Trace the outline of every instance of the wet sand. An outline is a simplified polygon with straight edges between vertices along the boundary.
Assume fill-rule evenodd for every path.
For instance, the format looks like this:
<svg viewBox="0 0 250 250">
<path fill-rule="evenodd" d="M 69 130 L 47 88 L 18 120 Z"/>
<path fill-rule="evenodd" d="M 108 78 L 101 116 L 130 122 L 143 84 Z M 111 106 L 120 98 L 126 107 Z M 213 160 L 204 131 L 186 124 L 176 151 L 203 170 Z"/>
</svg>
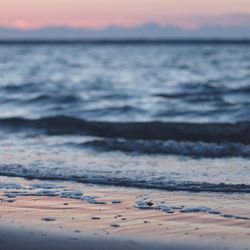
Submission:
<svg viewBox="0 0 250 250">
<path fill-rule="evenodd" d="M 0 250 L 17 249 L 30 249 L 26 247 L 34 244 L 41 247 L 51 249 L 104 249 L 103 242 L 108 249 L 161 249 L 177 242 L 181 242 L 185 246 L 192 244 L 197 246 L 201 243 L 206 245 L 213 244 L 234 244 L 245 248 L 250 246 L 250 220 L 245 220 L 221 217 L 217 214 L 197 213 L 182 213 L 178 211 L 173 213 L 167 213 L 153 209 L 139 209 L 134 207 L 135 201 L 146 194 L 137 189 L 121 190 L 123 189 L 84 186 L 85 191 L 90 195 L 98 197 L 98 201 L 105 204 L 93 204 L 83 201 L 59 197 L 33 196 L 10 198 L 4 197 L 4 192 L 0 192 Z M 236 213 L 242 216 L 250 216 L 250 211 L 248 205 L 250 200 L 248 196 L 235 201 L 234 206 L 231 201 L 232 197 L 213 197 L 202 194 L 173 193 L 148 191 L 147 196 L 153 194 L 154 200 L 167 200 L 174 205 L 183 204 L 187 206 L 197 206 L 204 205 L 211 207 L 220 206 L 223 211 L 229 214 Z M 149 240 L 147 244 L 143 243 L 145 239 Z"/>
</svg>

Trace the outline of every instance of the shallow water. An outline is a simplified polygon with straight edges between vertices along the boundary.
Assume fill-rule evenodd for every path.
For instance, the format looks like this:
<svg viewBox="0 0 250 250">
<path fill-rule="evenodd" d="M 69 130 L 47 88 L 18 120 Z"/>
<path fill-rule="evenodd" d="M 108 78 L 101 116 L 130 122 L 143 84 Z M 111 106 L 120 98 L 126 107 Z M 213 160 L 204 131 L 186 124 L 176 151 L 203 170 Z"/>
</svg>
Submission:
<svg viewBox="0 0 250 250">
<path fill-rule="evenodd" d="M 0 52 L 0 140 L 0 175 L 55 180 L 61 180 L 131 187 L 164 189 L 169 191 L 250 193 L 250 117 L 249 113 L 250 95 L 250 45 L 190 45 L 114 45 L 58 45 L 0 45 Z"/>
</svg>

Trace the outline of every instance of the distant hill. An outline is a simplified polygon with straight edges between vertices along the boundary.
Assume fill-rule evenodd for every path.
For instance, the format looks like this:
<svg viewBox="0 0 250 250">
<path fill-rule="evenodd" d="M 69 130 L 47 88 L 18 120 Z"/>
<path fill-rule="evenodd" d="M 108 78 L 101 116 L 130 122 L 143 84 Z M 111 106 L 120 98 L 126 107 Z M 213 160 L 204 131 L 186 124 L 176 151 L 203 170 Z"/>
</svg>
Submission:
<svg viewBox="0 0 250 250">
<path fill-rule="evenodd" d="M 175 27 L 165 27 L 153 23 L 151 24 L 146 24 L 138 27 L 128 28 L 113 26 L 101 29 L 72 28 L 68 27 L 48 27 L 39 29 L 27 30 L 22 30 L 10 28 L 0 27 L 0 40 L 58 40 L 62 39 L 64 40 L 87 39 L 250 39 L 250 26 L 238 26 L 230 27 L 210 26 L 206 26 L 193 30 L 187 30 Z"/>
</svg>

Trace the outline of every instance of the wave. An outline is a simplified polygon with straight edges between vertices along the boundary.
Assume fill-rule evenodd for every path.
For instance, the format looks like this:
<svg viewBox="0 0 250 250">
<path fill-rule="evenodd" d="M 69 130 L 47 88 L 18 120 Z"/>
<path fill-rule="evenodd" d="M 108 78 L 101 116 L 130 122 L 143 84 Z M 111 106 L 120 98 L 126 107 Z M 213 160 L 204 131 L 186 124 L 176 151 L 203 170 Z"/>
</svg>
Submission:
<svg viewBox="0 0 250 250">
<path fill-rule="evenodd" d="M 208 158 L 236 157 L 250 157 L 250 146 L 241 144 L 215 144 L 217 143 L 192 142 L 160 141 L 148 141 L 128 140 L 124 140 L 107 139 L 103 140 L 94 140 L 90 141 L 80 144 L 72 144 L 78 146 L 89 147 L 97 150 L 106 152 L 109 151 L 118 151 L 126 153 L 147 154 L 179 155 L 188 156 Z"/>
<path fill-rule="evenodd" d="M 81 99 L 74 95 L 54 95 L 42 94 L 44 95 L 39 95 L 30 99 L 26 100 L 28 102 L 33 104 L 38 103 L 49 103 L 47 102 L 56 103 L 76 103 L 80 101 L 80 100 Z"/>
<path fill-rule="evenodd" d="M 192 84 L 188 83 L 180 86 L 180 90 L 178 91 L 171 92 L 167 93 L 156 93 L 151 96 L 156 97 L 158 97 L 168 99 L 175 99 L 192 98 L 190 99 L 198 98 L 211 99 L 222 98 L 224 94 L 225 95 L 236 95 L 243 94 L 245 95 L 250 93 L 250 87 L 248 86 L 244 86 L 235 88 L 231 88 L 223 86 L 217 87 L 213 86 L 208 83 L 204 83 L 203 85 L 196 84 Z"/>
<path fill-rule="evenodd" d="M 156 140 L 165 141 L 167 140 L 182 141 L 217 143 L 235 143 L 250 144 L 250 122 L 228 123 L 186 123 L 156 122 L 110 122 L 88 121 L 74 117 L 62 116 L 55 116 L 53 117 L 47 117 L 36 119 L 28 119 L 15 117 L 13 118 L 4 118 L 0 119 L 0 126 L 18 130 L 23 129 L 37 129 L 41 130 L 47 134 L 51 134 L 64 135 L 69 134 L 88 135 L 109 138 L 115 138 L 141 140 Z"/>
<path fill-rule="evenodd" d="M 34 179 L 56 181 L 71 181 L 88 184 L 105 185 L 109 185 L 125 187 L 129 187 L 147 189 L 155 189 L 169 191 L 203 192 L 224 193 L 235 193 L 250 194 L 250 185 L 246 184 L 229 184 L 223 183 L 215 184 L 217 183 L 194 182 L 187 181 L 187 182 L 166 181 L 148 180 L 144 179 L 139 180 L 127 177 L 109 177 L 93 175 L 79 175 L 77 176 L 62 172 L 40 171 L 29 169 L 22 165 L 0 165 L 0 175 L 10 177 L 20 177 L 28 179 Z"/>
</svg>

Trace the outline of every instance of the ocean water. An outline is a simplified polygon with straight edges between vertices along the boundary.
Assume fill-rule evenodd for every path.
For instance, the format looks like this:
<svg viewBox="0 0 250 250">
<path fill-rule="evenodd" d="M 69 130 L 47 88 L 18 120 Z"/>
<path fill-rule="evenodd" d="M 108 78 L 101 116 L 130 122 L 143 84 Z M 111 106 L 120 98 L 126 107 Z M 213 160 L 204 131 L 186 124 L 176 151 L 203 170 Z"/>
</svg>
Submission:
<svg viewBox="0 0 250 250">
<path fill-rule="evenodd" d="M 250 194 L 250 46 L 246 44 L 146 44 L 113 44 L 16 44 L 0 46 L 0 176 L 20 177 L 54 181 L 59 180 L 95 184 L 113 185 L 123 187 L 151 188 L 170 191 Z"/>
</svg>

